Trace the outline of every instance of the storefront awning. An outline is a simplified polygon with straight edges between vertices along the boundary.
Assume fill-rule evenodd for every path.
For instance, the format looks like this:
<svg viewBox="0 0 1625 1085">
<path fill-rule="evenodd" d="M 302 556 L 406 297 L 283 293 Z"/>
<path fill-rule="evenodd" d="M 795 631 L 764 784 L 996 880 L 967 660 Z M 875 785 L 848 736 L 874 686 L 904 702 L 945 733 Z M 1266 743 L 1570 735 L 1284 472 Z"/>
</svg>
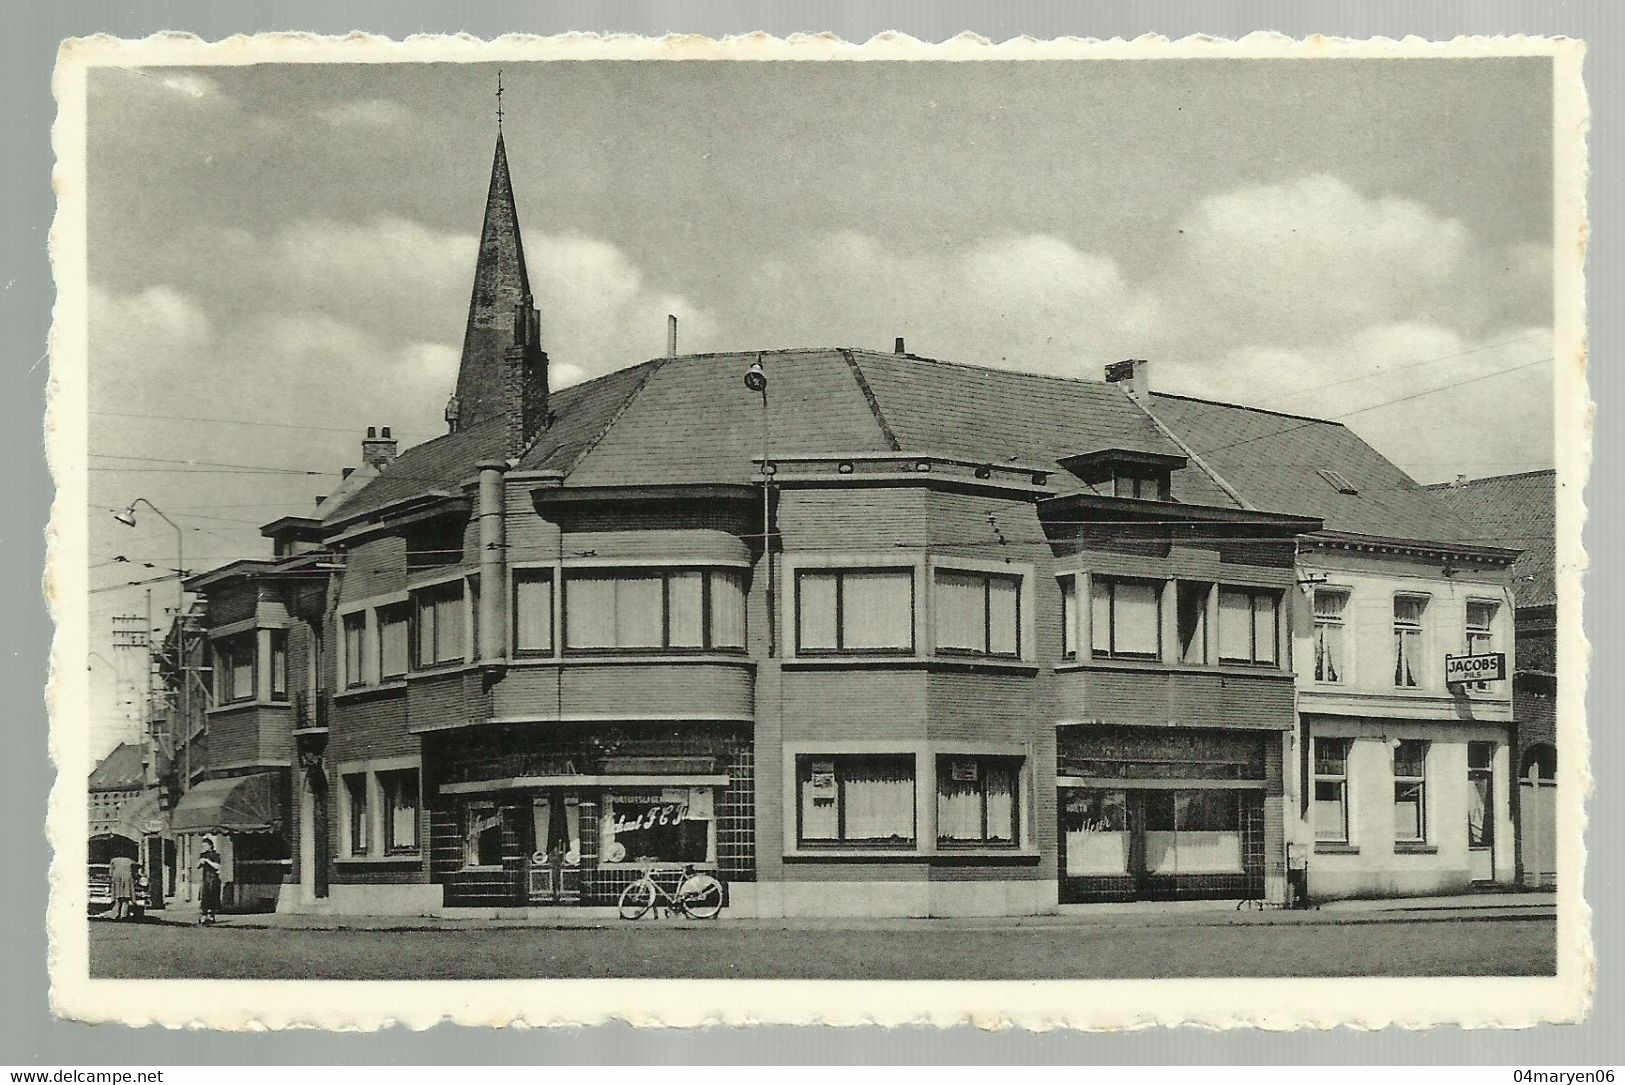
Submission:
<svg viewBox="0 0 1625 1085">
<path fill-rule="evenodd" d="M 282 818 L 277 776 L 271 772 L 203 781 L 185 793 L 171 814 L 171 828 L 175 833 L 218 832 L 241 833 L 272 832 L 278 828 Z"/>
</svg>

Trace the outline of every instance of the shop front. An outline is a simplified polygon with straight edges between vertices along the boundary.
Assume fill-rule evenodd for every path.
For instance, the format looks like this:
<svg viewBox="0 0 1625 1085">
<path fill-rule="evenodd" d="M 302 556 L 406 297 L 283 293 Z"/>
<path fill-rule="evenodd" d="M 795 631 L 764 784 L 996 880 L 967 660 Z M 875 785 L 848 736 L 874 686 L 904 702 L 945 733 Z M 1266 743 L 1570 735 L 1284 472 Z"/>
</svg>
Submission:
<svg viewBox="0 0 1625 1085">
<path fill-rule="evenodd" d="M 637 728 L 542 733 L 531 727 L 504 727 L 476 735 L 426 740 L 425 764 L 441 775 L 430 799 L 433 879 L 443 886 L 444 906 L 487 908 L 614 905 L 622 889 L 650 865 L 692 866 L 717 872 L 725 883 L 754 879 L 753 772 L 748 735 L 717 727 L 666 731 Z"/>
<path fill-rule="evenodd" d="M 1058 736 L 1059 896 L 1061 903 L 1218 898 L 1264 898 L 1269 857 L 1284 851 L 1279 826 L 1271 834 L 1266 816 L 1266 795 L 1279 796 L 1279 736 L 1272 733 L 1063 725 Z"/>
<path fill-rule="evenodd" d="M 211 837 L 222 860 L 222 901 L 226 910 L 237 912 L 275 911 L 291 868 L 291 851 L 286 831 L 286 773 L 263 772 L 203 780 L 184 793 L 171 815 L 171 829 L 181 844 L 179 862 L 194 870 L 203 851 L 203 837 Z"/>
</svg>

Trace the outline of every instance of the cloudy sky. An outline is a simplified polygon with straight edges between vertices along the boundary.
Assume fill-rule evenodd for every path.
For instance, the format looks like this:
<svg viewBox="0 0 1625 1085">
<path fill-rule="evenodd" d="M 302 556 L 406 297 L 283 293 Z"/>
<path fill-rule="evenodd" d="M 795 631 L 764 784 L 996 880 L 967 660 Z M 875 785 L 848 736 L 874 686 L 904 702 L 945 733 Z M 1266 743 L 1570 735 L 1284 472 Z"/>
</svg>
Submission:
<svg viewBox="0 0 1625 1085">
<path fill-rule="evenodd" d="M 1236 61 L 889 64 L 542 63 L 504 67 L 507 148 L 555 383 L 567 384 L 661 354 L 667 312 L 680 315 L 684 352 L 818 345 L 888 347 L 900 335 L 915 354 L 1092 378 L 1112 359 L 1150 357 L 1159 389 L 1341 419 L 1424 482 L 1550 466 L 1552 166 L 1548 60 L 1458 61 Z M 436 436 L 454 379 L 495 132 L 494 66 L 286 66 L 96 70 L 89 85 L 91 528 L 93 665 L 97 753 L 118 739 L 116 672 L 139 673 L 100 637 L 112 615 L 144 609 L 142 580 L 174 566 L 174 532 L 150 517 L 124 529 L 107 512 L 145 495 L 183 525 L 189 569 L 267 553 L 256 525 L 310 507 L 358 457 L 364 427 L 388 424 L 409 444 Z M 154 586 L 155 609 L 174 602 L 173 582 Z"/>
</svg>

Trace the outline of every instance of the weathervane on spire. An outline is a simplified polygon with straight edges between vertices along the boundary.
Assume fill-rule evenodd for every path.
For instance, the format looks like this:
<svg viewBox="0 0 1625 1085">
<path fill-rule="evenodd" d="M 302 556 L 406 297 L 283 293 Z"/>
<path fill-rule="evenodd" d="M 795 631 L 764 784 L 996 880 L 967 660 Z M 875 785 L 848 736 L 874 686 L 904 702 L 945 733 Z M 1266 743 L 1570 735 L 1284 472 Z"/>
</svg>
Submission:
<svg viewBox="0 0 1625 1085">
<path fill-rule="evenodd" d="M 496 97 L 497 101 L 496 114 L 500 136 L 502 129 L 503 110 L 502 105 L 503 86 L 502 83 L 502 72 L 499 67 L 497 74 L 497 82 Z"/>
</svg>

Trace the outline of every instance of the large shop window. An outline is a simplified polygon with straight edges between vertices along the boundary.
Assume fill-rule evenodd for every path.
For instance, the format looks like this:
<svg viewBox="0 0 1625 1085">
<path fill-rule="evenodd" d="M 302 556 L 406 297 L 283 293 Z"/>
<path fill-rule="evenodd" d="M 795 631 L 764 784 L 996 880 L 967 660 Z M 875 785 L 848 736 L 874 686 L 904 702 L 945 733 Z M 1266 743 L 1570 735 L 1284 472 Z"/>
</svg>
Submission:
<svg viewBox="0 0 1625 1085">
<path fill-rule="evenodd" d="M 796 576 L 798 653 L 805 654 L 859 653 L 882 654 L 912 654 L 914 650 L 914 576 L 911 568 L 890 569 L 804 570 Z"/>
<path fill-rule="evenodd" d="M 1022 581 L 1019 576 L 943 569 L 934 573 L 934 602 L 938 649 L 944 653 L 1011 658 L 1018 658 L 1021 653 L 1021 627 L 1020 598 Z"/>
<path fill-rule="evenodd" d="M 799 802 L 799 841 L 804 844 L 912 845 L 915 840 L 915 758 L 907 755 L 804 755 L 797 758 Z"/>
<path fill-rule="evenodd" d="M 466 646 L 464 583 L 461 579 L 414 592 L 413 620 L 415 624 L 413 643 L 415 654 L 414 665 L 420 669 L 461 662 L 465 659 Z"/>
<path fill-rule="evenodd" d="M 938 842 L 946 844 L 982 844 L 1011 845 L 1017 841 L 1019 830 L 1018 801 L 1019 757 L 942 756 L 938 758 Z"/>
<path fill-rule="evenodd" d="M 1207 611 L 1212 585 L 1203 583 L 1179 581 L 1176 588 L 1178 639 L 1181 662 L 1187 664 L 1206 664 L 1208 660 L 1208 630 Z"/>
<path fill-rule="evenodd" d="M 1344 682 L 1346 629 L 1345 618 L 1349 596 L 1347 591 L 1315 590 L 1313 600 L 1314 622 L 1314 677 L 1317 682 L 1340 683 Z"/>
<path fill-rule="evenodd" d="M 343 778 L 346 800 L 348 854 L 353 855 L 366 855 L 370 846 L 370 815 L 366 773 L 347 774 Z"/>
<path fill-rule="evenodd" d="M 359 687 L 367 682 L 364 668 L 367 615 L 364 610 L 344 615 L 342 622 L 344 673 L 344 683 L 347 688 Z"/>
<path fill-rule="evenodd" d="M 1350 740 L 1342 738 L 1315 738 L 1313 746 L 1314 762 L 1314 799 L 1313 818 L 1316 841 L 1332 843 L 1348 843 L 1348 791 L 1347 768 Z"/>
<path fill-rule="evenodd" d="M 1130 834 L 1127 811 L 1127 793 L 1120 790 L 1066 790 L 1062 818 L 1066 859 L 1065 874 L 1075 876 L 1122 875 L 1128 872 L 1130 856 Z"/>
<path fill-rule="evenodd" d="M 683 787 L 611 792 L 605 796 L 601 819 L 600 856 L 604 863 L 704 863 L 714 861 L 712 850 L 714 814 L 713 790 L 709 787 Z"/>
<path fill-rule="evenodd" d="M 401 678 L 407 673 L 409 666 L 409 649 L 410 605 L 405 602 L 379 608 L 377 612 L 378 620 L 379 661 L 378 672 L 381 681 Z"/>
<path fill-rule="evenodd" d="M 1061 633 L 1062 657 L 1068 660 L 1075 660 L 1077 656 L 1078 624 L 1077 595 L 1077 581 L 1075 576 L 1063 576 L 1059 580 L 1061 599 L 1061 615 L 1062 629 Z"/>
<path fill-rule="evenodd" d="M 1425 809 L 1426 787 L 1425 768 L 1428 743 L 1420 740 L 1403 740 L 1395 747 L 1393 759 L 1394 793 L 1394 838 L 1396 843 L 1423 843 L 1426 839 L 1426 813 Z"/>
<path fill-rule="evenodd" d="M 418 845 L 419 775 L 417 769 L 379 772 L 378 777 L 383 806 L 384 850 L 388 853 L 416 852 Z"/>
<path fill-rule="evenodd" d="M 1280 594 L 1274 591 L 1229 588 L 1221 588 L 1219 598 L 1218 635 L 1221 662 L 1274 666 L 1277 662 L 1278 613 Z"/>
<path fill-rule="evenodd" d="M 218 639 L 213 642 L 215 694 L 216 700 L 220 704 L 250 700 L 256 698 L 255 665 L 257 633 L 251 631 Z"/>
<path fill-rule="evenodd" d="M 497 868 L 502 865 L 503 828 L 501 811 L 495 804 L 486 802 L 470 803 L 465 809 L 464 834 L 464 866 Z"/>
<path fill-rule="evenodd" d="M 1154 874 L 1195 874 L 1240 873 L 1243 869 L 1239 792 L 1227 789 L 1178 791 L 1156 790 L 1146 792 L 1146 870 Z"/>
<path fill-rule="evenodd" d="M 1497 610 L 1497 604 L 1491 601 L 1469 600 L 1465 608 L 1465 634 L 1467 654 L 1472 655 L 1492 654 L 1495 650 L 1493 625 Z M 1468 683 L 1468 688 L 1480 691 L 1488 690 L 1491 684 L 1487 682 Z"/>
<path fill-rule="evenodd" d="M 565 648 L 572 651 L 740 650 L 744 648 L 744 581 L 742 571 L 730 569 L 677 569 L 669 570 L 568 572 L 565 581 Z"/>
<path fill-rule="evenodd" d="M 1394 684 L 1402 688 L 1415 688 L 1421 685 L 1423 662 L 1424 617 L 1427 603 L 1426 597 L 1398 595 L 1394 599 L 1394 621 L 1395 661 Z"/>
<path fill-rule="evenodd" d="M 1161 582 L 1126 580 L 1096 576 L 1091 579 L 1091 627 L 1092 653 L 1095 657 L 1157 659 L 1161 651 Z"/>
<path fill-rule="evenodd" d="M 550 570 L 523 569 L 514 571 L 513 588 L 513 611 L 514 619 L 513 646 L 515 654 L 550 654 L 553 650 L 553 578 Z"/>
</svg>

